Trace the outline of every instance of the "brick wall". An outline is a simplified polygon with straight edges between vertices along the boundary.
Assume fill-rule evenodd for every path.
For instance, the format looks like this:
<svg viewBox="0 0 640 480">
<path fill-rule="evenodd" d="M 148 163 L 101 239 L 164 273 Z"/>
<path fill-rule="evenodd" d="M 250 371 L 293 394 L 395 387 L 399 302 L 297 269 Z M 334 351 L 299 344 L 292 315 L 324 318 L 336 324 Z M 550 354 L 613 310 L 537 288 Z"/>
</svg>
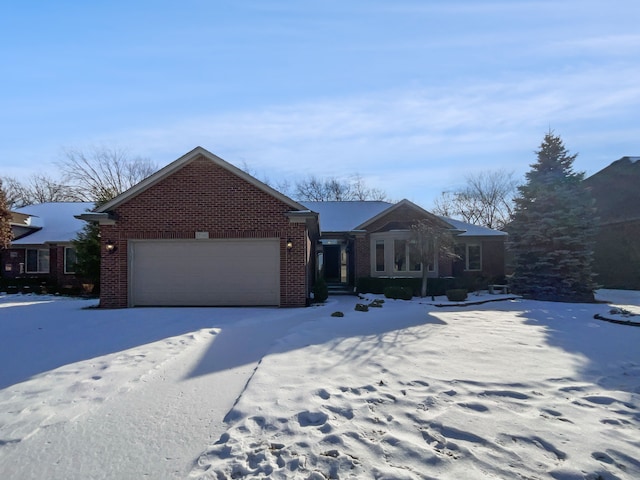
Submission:
<svg viewBox="0 0 640 480">
<path fill-rule="evenodd" d="M 201 155 L 159 182 L 119 206 L 112 212 L 116 219 L 116 225 L 101 225 L 102 251 L 101 288 L 101 306 L 109 308 L 128 306 L 128 275 L 127 242 L 131 239 L 193 239 L 196 232 L 208 232 L 210 238 L 280 238 L 280 305 L 284 307 L 305 306 L 308 290 L 306 250 L 307 234 L 305 224 L 291 223 L 285 215 L 292 208 L 288 205 Z M 107 253 L 104 246 L 107 241 L 114 241 L 118 249 L 113 253 Z M 293 249 L 287 252 L 286 245 L 288 238 L 293 241 Z"/>
<path fill-rule="evenodd" d="M 357 237 L 355 242 L 356 256 L 356 278 L 371 276 L 370 241 L 369 233 L 400 229 L 407 229 L 413 224 L 426 218 L 439 222 L 438 217 L 425 217 L 424 213 L 408 205 L 402 205 L 367 226 L 367 236 Z M 498 237 L 494 239 L 485 239 L 477 238 L 476 240 L 482 242 L 483 268 L 482 272 L 475 274 L 487 277 L 496 277 L 505 274 L 505 258 L 504 237 Z M 438 261 L 438 277 L 453 276 L 453 262 L 451 258 L 440 257 Z"/>
<path fill-rule="evenodd" d="M 370 239 L 369 235 L 356 236 L 354 243 L 355 255 L 355 277 L 356 283 L 359 278 L 371 276 Z"/>
<path fill-rule="evenodd" d="M 26 247 L 12 248 L 1 251 L 1 260 L 2 270 L 0 277 L 7 279 L 40 279 L 44 282 L 56 285 L 61 288 L 66 287 L 77 288 L 81 288 L 81 280 L 77 278 L 74 274 L 64 274 L 64 246 L 54 245 L 49 247 L 45 245 L 36 245 L 32 247 Z M 49 273 L 26 273 L 26 248 L 40 249 L 45 248 L 49 248 Z M 23 264 L 23 271 L 20 270 L 20 264 Z M 6 265 L 10 266 L 8 271 Z"/>
</svg>

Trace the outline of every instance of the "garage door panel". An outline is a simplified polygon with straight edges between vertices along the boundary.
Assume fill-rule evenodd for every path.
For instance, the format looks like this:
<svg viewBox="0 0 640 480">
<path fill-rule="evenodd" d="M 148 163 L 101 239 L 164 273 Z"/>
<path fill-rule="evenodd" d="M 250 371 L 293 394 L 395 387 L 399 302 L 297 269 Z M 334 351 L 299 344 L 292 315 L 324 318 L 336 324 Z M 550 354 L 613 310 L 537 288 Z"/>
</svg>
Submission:
<svg viewBox="0 0 640 480">
<path fill-rule="evenodd" d="M 279 239 L 235 239 L 231 240 L 161 241 L 134 241 L 131 248 L 130 273 L 131 304 L 135 306 L 167 305 L 279 305 Z"/>
</svg>

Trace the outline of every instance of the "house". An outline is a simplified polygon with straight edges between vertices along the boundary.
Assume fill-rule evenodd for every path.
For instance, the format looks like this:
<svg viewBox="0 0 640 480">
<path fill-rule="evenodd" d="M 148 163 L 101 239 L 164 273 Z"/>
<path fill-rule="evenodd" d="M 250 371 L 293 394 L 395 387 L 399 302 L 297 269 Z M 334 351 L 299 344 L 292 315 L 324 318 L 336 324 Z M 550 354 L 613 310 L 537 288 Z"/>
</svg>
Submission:
<svg viewBox="0 0 640 480">
<path fill-rule="evenodd" d="M 410 240 L 410 227 L 419 221 L 425 220 L 455 232 L 457 258 L 436 258 L 428 267 L 428 277 L 455 277 L 466 280 L 466 284 L 474 285 L 479 280 L 485 282 L 503 276 L 505 265 L 504 248 L 506 233 L 435 215 L 406 199 L 396 203 L 377 201 L 333 202 L 303 202 L 308 209 L 319 213 L 321 236 L 319 243 L 317 265 L 328 284 L 339 283 L 353 287 L 363 278 L 422 278 L 422 269 Z"/>
<path fill-rule="evenodd" d="M 37 283 L 44 283 L 50 286 L 73 289 L 80 288 L 80 280 L 75 273 L 75 251 L 72 242 L 86 223 L 74 217 L 92 209 L 95 204 L 83 202 L 53 202 L 27 206 L 12 211 L 11 227 L 14 238 L 9 249 L 0 251 L 0 276 L 7 281 L 20 280 L 30 284 Z"/>
<path fill-rule="evenodd" d="M 294 307 L 307 305 L 314 280 L 321 274 L 330 282 L 354 286 L 360 277 L 413 277 L 421 275 L 419 265 L 412 261 L 408 230 L 411 223 L 426 217 L 458 231 L 460 260 L 456 262 L 435 259 L 430 272 L 434 276 L 466 275 L 473 276 L 498 276 L 504 273 L 504 233 L 434 216 L 406 199 L 395 204 L 383 202 L 296 202 L 201 147 L 193 150 L 94 211 L 79 218 L 100 223 L 102 248 L 101 287 L 101 306 L 109 308 L 138 306 L 187 305 L 253 305 Z"/>
<path fill-rule="evenodd" d="M 640 157 L 623 157 L 583 181 L 590 191 L 595 201 L 598 230 L 596 235 L 594 251 L 594 269 L 597 274 L 596 282 L 608 288 L 621 288 L 640 289 L 640 187 Z"/>
</svg>

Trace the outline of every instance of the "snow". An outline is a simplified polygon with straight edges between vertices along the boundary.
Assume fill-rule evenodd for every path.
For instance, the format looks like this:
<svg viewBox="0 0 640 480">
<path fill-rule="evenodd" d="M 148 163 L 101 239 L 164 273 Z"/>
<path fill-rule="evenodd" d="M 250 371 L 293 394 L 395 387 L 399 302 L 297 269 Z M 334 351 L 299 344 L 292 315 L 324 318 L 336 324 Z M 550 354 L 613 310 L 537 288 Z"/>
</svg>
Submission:
<svg viewBox="0 0 640 480">
<path fill-rule="evenodd" d="M 38 219 L 29 220 L 33 226 L 41 227 L 42 229 L 19 239 L 12 241 L 12 245 L 19 245 L 42 244 L 50 242 L 69 242 L 74 239 L 79 231 L 85 226 L 85 222 L 74 217 L 94 208 L 94 204 L 90 202 L 52 202 L 33 205 L 16 209 L 15 211 L 21 213 L 30 215 Z"/>
<path fill-rule="evenodd" d="M 356 313 L 354 305 L 381 297 L 333 297 L 324 305 L 301 309 L 238 308 L 94 309 L 95 301 L 31 295 L 0 295 L 0 479 L 153 478 L 303 478 L 455 479 L 459 478 L 640 479 L 640 401 L 640 328 L 596 320 L 593 315 L 609 313 L 613 304 L 640 315 L 640 292 L 602 290 L 598 298 L 609 304 L 571 304 L 530 301 L 486 294 L 470 296 L 469 301 L 502 300 L 477 305 L 436 307 L 446 300 L 385 301 L 382 307 Z M 331 317 L 334 311 L 343 311 L 344 318 Z"/>
<path fill-rule="evenodd" d="M 319 201 L 315 202 L 302 202 L 302 205 L 319 214 L 320 228 L 322 232 L 348 232 L 353 231 L 356 227 L 391 207 L 393 204 L 383 201 Z"/>
<path fill-rule="evenodd" d="M 477 225 L 475 225 L 459 220 L 453 219 L 446 217 L 440 216 L 441 219 L 452 225 L 455 229 L 463 231 L 456 236 L 462 237 L 479 236 L 506 236 L 508 233 L 500 231 Z"/>
</svg>

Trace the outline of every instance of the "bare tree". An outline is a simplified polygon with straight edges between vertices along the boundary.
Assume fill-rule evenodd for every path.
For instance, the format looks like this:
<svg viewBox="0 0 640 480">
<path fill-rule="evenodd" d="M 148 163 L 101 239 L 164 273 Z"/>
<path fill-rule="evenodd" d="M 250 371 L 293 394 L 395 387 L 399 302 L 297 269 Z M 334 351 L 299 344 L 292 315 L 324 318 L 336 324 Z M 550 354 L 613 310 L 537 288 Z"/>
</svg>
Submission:
<svg viewBox="0 0 640 480">
<path fill-rule="evenodd" d="M 367 187 L 361 176 L 355 175 L 348 180 L 344 180 L 333 177 L 322 179 L 310 174 L 306 179 L 296 182 L 293 195 L 300 201 L 338 201 L 371 200 L 384 200 L 387 198 L 385 193 L 381 190 Z"/>
<path fill-rule="evenodd" d="M 434 213 L 449 217 L 457 217 L 469 223 L 496 229 L 500 229 L 511 220 L 513 209 L 513 199 L 516 193 L 517 185 L 513 172 L 502 170 L 496 170 L 482 172 L 466 177 L 466 186 L 451 192 L 442 192 L 440 197 L 434 201 Z"/>
<path fill-rule="evenodd" d="M 157 167 L 151 160 L 141 157 L 131 157 L 126 149 L 114 147 L 100 147 L 86 151 L 70 148 L 64 150 L 64 157 L 58 164 L 66 184 L 70 188 L 77 194 L 78 200 L 89 201 L 105 201 L 112 198 L 133 186 L 156 171 Z"/>
<path fill-rule="evenodd" d="M 23 195 L 23 186 L 15 178 L 11 177 L 4 177 L 0 179 L 2 183 L 4 196 L 6 204 L 9 209 L 13 208 L 17 208 L 21 207 L 25 205 L 22 201 Z"/>
<path fill-rule="evenodd" d="M 358 173 L 351 178 L 351 191 L 353 200 L 371 200 L 384 201 L 388 200 L 386 193 L 380 189 L 368 187 L 362 177 Z"/>
<path fill-rule="evenodd" d="M 9 248 L 12 238 L 12 234 L 10 222 L 11 222 L 11 214 L 7 204 L 6 197 L 1 178 L 0 180 L 0 250 L 3 249 Z"/>
<path fill-rule="evenodd" d="M 23 183 L 9 177 L 6 178 L 7 203 L 13 208 L 29 205 L 48 202 L 55 202 L 78 201 L 79 198 L 76 192 L 70 187 L 46 174 L 33 174 Z"/>
<path fill-rule="evenodd" d="M 419 258 L 422 268 L 421 298 L 427 296 L 427 287 L 429 267 L 440 258 L 456 258 L 454 233 L 449 226 L 442 225 L 437 222 L 424 219 L 410 226 L 410 237 L 411 247 Z"/>
</svg>

